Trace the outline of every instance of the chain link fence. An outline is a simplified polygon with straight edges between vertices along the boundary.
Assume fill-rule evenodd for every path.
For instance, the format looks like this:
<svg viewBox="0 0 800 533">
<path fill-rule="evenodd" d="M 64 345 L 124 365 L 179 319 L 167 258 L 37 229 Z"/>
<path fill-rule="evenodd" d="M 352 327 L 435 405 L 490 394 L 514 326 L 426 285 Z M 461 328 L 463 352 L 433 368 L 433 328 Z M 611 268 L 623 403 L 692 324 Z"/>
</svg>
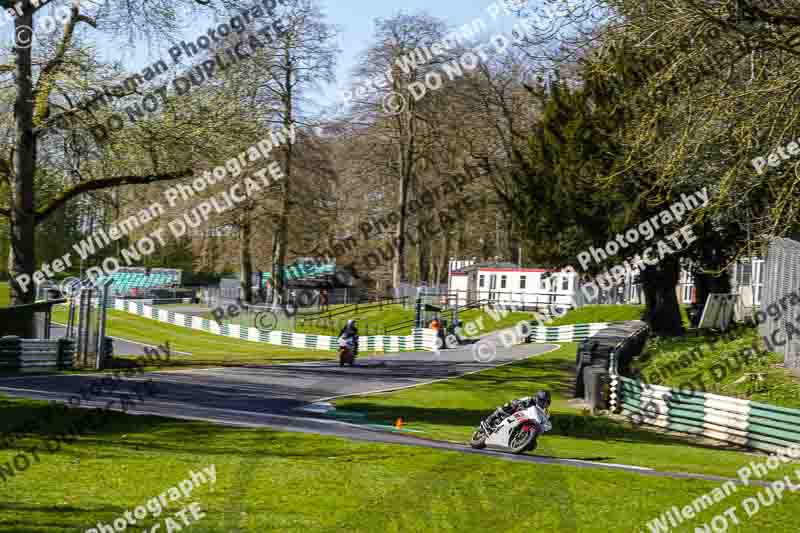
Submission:
<svg viewBox="0 0 800 533">
<path fill-rule="evenodd" d="M 765 262 L 765 279 L 760 308 L 767 315 L 766 319 L 760 326 L 760 335 L 765 336 L 774 341 L 776 352 L 783 353 L 786 367 L 800 373 L 800 338 L 796 335 L 791 335 L 787 328 L 787 324 L 792 323 L 792 330 L 800 329 L 800 304 L 797 299 L 786 297 L 796 291 L 800 291 L 800 242 L 785 237 L 771 240 Z M 785 340 L 784 345 L 779 344 Z"/>
</svg>

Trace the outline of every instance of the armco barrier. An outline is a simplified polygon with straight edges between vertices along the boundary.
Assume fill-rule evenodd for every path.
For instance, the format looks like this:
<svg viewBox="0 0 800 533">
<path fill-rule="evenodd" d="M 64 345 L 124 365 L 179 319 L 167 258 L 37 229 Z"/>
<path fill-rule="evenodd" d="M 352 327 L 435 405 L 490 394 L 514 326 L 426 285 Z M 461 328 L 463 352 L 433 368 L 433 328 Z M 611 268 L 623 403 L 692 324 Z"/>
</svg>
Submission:
<svg viewBox="0 0 800 533">
<path fill-rule="evenodd" d="M 528 338 L 528 342 L 539 342 L 543 343 L 552 342 L 575 342 L 580 341 L 592 336 L 606 328 L 611 324 L 607 323 L 594 323 L 570 325 L 558 326 L 542 326 L 532 322 L 531 325 L 531 332 Z"/>
<path fill-rule="evenodd" d="M 280 331 L 262 331 L 257 328 L 237 325 L 221 324 L 215 321 L 173 312 L 165 309 L 160 309 L 129 300 L 116 299 L 114 309 L 177 326 L 185 327 L 227 337 L 282 346 L 320 350 L 338 350 L 338 338 L 333 336 L 295 333 Z M 361 336 L 358 342 L 362 351 L 394 352 L 404 350 L 415 350 L 436 351 L 436 332 L 429 329 L 415 329 L 410 336 Z"/>
<path fill-rule="evenodd" d="M 73 368 L 74 344 L 72 340 L 68 339 L 50 340 L 22 339 L 18 337 L 2 337 L 0 341 L 0 368 L 7 368 L 25 370 L 40 370 Z"/>
<path fill-rule="evenodd" d="M 695 391 L 677 390 L 662 386 L 645 384 L 638 380 L 618 375 L 616 371 L 616 363 L 611 364 L 611 409 L 643 423 L 674 431 L 705 437 L 732 444 L 768 452 L 776 451 L 795 443 L 800 443 L 800 410 L 781 407 L 748 400 Z"/>
<path fill-rule="evenodd" d="M 633 358 L 640 354 L 645 344 L 650 331 L 648 325 L 642 321 L 636 320 L 610 323 L 606 327 L 581 341 L 576 352 L 576 373 L 575 398 L 585 398 L 586 402 L 593 410 L 602 406 L 604 408 L 606 403 L 600 391 L 604 389 L 610 374 L 609 368 L 613 360 L 626 369 Z"/>
</svg>

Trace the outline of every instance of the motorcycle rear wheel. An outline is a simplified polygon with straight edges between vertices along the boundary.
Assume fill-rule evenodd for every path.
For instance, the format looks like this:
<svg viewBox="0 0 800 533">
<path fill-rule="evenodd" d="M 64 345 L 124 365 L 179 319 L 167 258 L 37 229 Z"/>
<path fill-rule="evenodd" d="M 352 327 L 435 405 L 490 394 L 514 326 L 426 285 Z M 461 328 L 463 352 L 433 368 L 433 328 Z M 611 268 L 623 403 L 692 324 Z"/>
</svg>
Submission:
<svg viewBox="0 0 800 533">
<path fill-rule="evenodd" d="M 536 431 L 532 428 L 525 432 L 522 428 L 519 428 L 514 431 L 509 440 L 509 447 L 512 453 L 516 454 L 520 454 L 536 447 Z"/>
<path fill-rule="evenodd" d="M 477 449 L 482 449 L 486 447 L 485 443 L 487 436 L 484 431 L 480 426 L 473 434 L 470 444 L 472 448 Z"/>
</svg>

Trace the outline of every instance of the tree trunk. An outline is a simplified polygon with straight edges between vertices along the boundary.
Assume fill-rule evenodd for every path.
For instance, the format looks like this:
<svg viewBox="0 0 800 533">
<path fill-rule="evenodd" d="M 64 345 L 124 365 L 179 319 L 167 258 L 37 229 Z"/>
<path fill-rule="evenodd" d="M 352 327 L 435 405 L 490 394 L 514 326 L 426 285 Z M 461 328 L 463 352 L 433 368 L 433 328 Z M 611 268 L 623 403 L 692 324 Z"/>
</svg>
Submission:
<svg viewBox="0 0 800 533">
<path fill-rule="evenodd" d="M 9 273 L 11 277 L 11 302 L 17 305 L 31 303 L 36 299 L 32 281 L 25 291 L 14 278 L 22 274 L 32 276 L 35 269 L 35 241 L 34 178 L 36 167 L 36 139 L 33 129 L 33 91 L 31 71 L 31 47 L 21 46 L 15 47 L 16 61 L 16 86 L 17 90 L 14 108 L 15 116 L 15 148 L 13 164 L 14 176 L 11 176 L 11 200 Z M 30 36 L 30 31 L 21 27 L 33 28 L 33 18 L 29 5 L 22 15 L 14 19 L 18 45 L 21 36 Z M 26 336 L 33 336 L 35 329 L 33 319 L 25 332 Z"/>
<path fill-rule="evenodd" d="M 495 217 L 495 255 L 501 259 L 507 261 L 512 260 L 512 256 L 510 240 L 510 222 L 508 218 L 502 210 L 498 210 Z"/>
<path fill-rule="evenodd" d="M 654 335 L 670 337 L 675 336 L 682 336 L 684 332 L 677 295 L 675 290 L 679 279 L 680 267 L 679 262 L 676 258 L 666 257 L 657 266 L 648 266 L 642 274 L 642 282 L 646 300 L 646 306 L 645 319 L 649 324 Z"/>
<path fill-rule="evenodd" d="M 405 167 L 403 153 L 404 147 L 401 145 L 400 149 L 399 162 L 401 169 L 401 176 L 399 206 L 399 222 L 395 230 L 396 252 L 393 263 L 393 275 L 392 280 L 394 288 L 399 288 L 402 282 L 406 280 L 407 276 L 404 259 L 406 246 L 405 233 L 407 222 L 407 208 L 410 179 L 405 171 Z"/>
<path fill-rule="evenodd" d="M 723 253 L 724 245 L 720 237 L 708 222 L 702 227 L 703 243 L 699 264 L 694 265 L 693 273 L 695 290 L 695 302 L 699 312 L 696 320 L 699 321 L 710 293 L 731 293 L 730 273 L 725 267 L 728 257 Z M 717 275 L 713 274 L 716 270 L 721 272 Z"/>
<path fill-rule="evenodd" d="M 277 300 L 275 288 L 275 276 L 274 274 L 277 261 L 276 259 L 278 255 L 279 248 L 278 241 L 279 243 L 279 238 L 277 229 L 278 223 L 276 223 L 276 229 L 272 235 L 271 251 L 272 265 L 272 275 L 270 283 L 270 302 L 274 304 Z"/>
<path fill-rule="evenodd" d="M 397 120 L 406 122 L 404 129 L 401 122 L 398 151 L 398 168 L 400 172 L 399 221 L 395 232 L 396 242 L 396 254 L 393 265 L 393 286 L 398 288 L 402 282 L 406 281 L 405 257 L 406 239 L 405 235 L 407 223 L 407 207 L 410 187 L 414 174 L 415 128 L 414 107 L 413 102 L 409 100 L 408 109 L 399 116 Z M 393 90 L 399 93 L 402 89 L 398 77 L 393 77 Z"/>
<path fill-rule="evenodd" d="M 426 242 L 427 240 L 424 230 L 424 226 L 425 222 L 420 218 L 416 232 L 417 236 L 417 269 L 419 282 L 423 282 L 427 284 L 430 280 L 429 273 L 430 260 L 429 253 L 430 249 Z"/>
<path fill-rule="evenodd" d="M 239 242 L 241 299 L 248 304 L 253 304 L 252 281 L 253 273 L 251 249 L 251 239 L 252 229 L 249 221 L 246 221 L 240 225 L 240 237 Z"/>
<path fill-rule="evenodd" d="M 710 294 L 715 293 L 727 294 L 731 292 L 730 273 L 726 270 L 717 275 L 709 272 L 699 271 L 693 273 L 695 292 L 695 301 L 698 313 L 697 318 L 698 323 Z M 696 327 L 697 323 L 692 325 Z"/>
<path fill-rule="evenodd" d="M 447 231 L 442 231 L 442 245 L 441 249 L 442 253 L 438 275 L 438 282 L 442 284 L 447 284 L 449 277 L 449 264 L 451 240 Z"/>
<path fill-rule="evenodd" d="M 286 263 L 288 240 L 289 213 L 291 205 L 291 181 L 293 157 L 293 144 L 287 139 L 285 154 L 284 176 L 282 185 L 283 201 L 277 229 L 277 241 L 274 250 L 272 268 L 273 290 L 282 303 L 286 288 L 284 277 L 284 267 Z M 286 90 L 284 97 L 284 128 L 288 131 L 292 125 L 293 119 L 293 97 L 292 86 L 293 70 L 291 57 L 287 47 L 285 54 L 286 67 L 284 79 Z"/>
</svg>

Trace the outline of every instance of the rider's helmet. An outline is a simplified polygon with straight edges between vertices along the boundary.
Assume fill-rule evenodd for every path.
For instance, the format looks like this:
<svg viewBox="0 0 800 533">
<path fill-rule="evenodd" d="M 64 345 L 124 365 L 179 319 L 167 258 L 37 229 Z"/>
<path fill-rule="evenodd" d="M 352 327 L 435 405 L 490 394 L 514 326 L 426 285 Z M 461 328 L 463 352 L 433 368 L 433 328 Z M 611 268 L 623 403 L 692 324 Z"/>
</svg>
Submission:
<svg viewBox="0 0 800 533">
<path fill-rule="evenodd" d="M 354 319 L 349 319 L 346 325 L 348 328 L 352 328 L 356 326 L 356 320 Z"/>
<path fill-rule="evenodd" d="M 534 397 L 534 401 L 536 405 L 540 408 L 546 411 L 550 407 L 551 401 L 551 396 L 549 392 L 544 390 L 539 390 Z"/>
</svg>

